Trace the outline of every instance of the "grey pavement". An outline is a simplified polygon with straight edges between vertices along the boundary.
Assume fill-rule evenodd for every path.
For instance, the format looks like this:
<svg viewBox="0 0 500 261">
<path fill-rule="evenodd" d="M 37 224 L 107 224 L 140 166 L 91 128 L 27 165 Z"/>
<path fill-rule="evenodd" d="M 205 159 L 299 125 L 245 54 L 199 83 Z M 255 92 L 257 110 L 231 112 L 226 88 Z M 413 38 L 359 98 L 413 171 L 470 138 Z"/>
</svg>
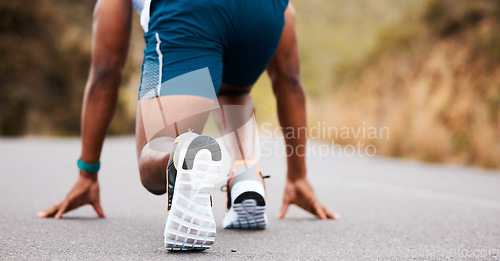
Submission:
<svg viewBox="0 0 500 261">
<path fill-rule="evenodd" d="M 42 138 L 0 139 L 0 260 L 162 260 L 193 259 L 322 260 L 500 260 L 500 173 L 468 167 L 433 165 L 381 157 L 365 157 L 329 156 L 320 159 L 312 156 L 308 159 L 308 175 L 318 196 L 329 209 L 343 216 L 340 221 L 320 221 L 297 207 L 291 207 L 284 221 L 275 218 L 281 206 L 285 177 L 285 158 L 266 154 L 260 161 L 264 174 L 273 176 L 267 181 L 269 228 L 263 231 L 243 231 L 225 230 L 220 227 L 226 201 L 224 193 L 217 188 L 214 193 L 214 213 L 218 223 L 216 243 L 210 250 L 199 253 L 171 253 L 164 251 L 162 236 L 166 216 L 165 197 L 150 194 L 141 186 L 137 166 L 134 140 L 130 137 L 107 139 L 103 152 L 100 179 L 102 204 L 108 218 L 99 220 L 91 207 L 87 206 L 69 213 L 62 220 L 38 219 L 35 213 L 52 205 L 62 199 L 77 177 L 76 161 L 80 152 L 79 139 L 46 139 Z"/>
</svg>

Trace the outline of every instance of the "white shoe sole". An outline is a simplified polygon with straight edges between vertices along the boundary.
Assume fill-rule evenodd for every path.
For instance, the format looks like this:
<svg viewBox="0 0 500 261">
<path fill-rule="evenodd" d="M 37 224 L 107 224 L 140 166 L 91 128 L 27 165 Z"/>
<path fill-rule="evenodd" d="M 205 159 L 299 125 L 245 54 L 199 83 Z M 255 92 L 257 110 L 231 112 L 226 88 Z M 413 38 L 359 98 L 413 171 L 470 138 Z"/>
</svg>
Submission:
<svg viewBox="0 0 500 261">
<path fill-rule="evenodd" d="M 223 227 L 227 229 L 266 229 L 268 221 L 266 213 L 266 203 L 264 197 L 265 193 L 263 185 L 254 181 L 242 181 L 235 185 L 231 192 L 231 198 L 234 199 L 231 205 L 231 207 L 226 214 L 223 221 Z"/>
<path fill-rule="evenodd" d="M 204 250 L 208 249 L 214 244 L 216 232 L 216 226 L 212 211 L 210 194 L 219 176 L 222 164 L 222 161 L 213 161 L 209 150 L 203 149 L 197 153 L 191 170 L 178 169 L 176 179 L 171 208 L 168 213 L 164 235 L 164 241 L 166 250 L 174 251 L 195 250 Z M 183 163 L 183 158 L 178 161 Z"/>
</svg>

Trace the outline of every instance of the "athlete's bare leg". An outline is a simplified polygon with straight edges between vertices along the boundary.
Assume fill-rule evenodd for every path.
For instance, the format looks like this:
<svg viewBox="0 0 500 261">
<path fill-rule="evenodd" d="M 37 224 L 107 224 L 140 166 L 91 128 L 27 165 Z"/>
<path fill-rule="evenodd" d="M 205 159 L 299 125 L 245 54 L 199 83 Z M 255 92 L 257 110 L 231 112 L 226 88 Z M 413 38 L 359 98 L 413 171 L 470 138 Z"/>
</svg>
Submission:
<svg viewBox="0 0 500 261">
<path fill-rule="evenodd" d="M 293 130 L 294 136 L 285 140 L 286 144 L 293 149 L 293 153 L 287 157 L 287 181 L 282 209 L 278 217 L 283 218 L 290 204 L 295 204 L 322 219 L 335 219 L 339 217 L 326 209 L 318 200 L 306 177 L 305 151 L 306 139 L 306 100 L 300 78 L 300 62 L 295 27 L 295 10 L 290 3 L 285 13 L 286 21 L 277 50 L 268 66 L 267 71 L 271 79 L 273 88 L 277 103 L 279 123 L 284 130 Z M 229 147 L 230 152 L 235 156 L 235 160 L 242 159 L 255 159 L 255 134 L 256 128 L 255 121 L 249 120 L 235 139 L 230 136 L 225 140 Z M 238 105 L 250 108 L 246 110 L 240 110 L 240 117 L 236 115 L 235 119 L 249 119 L 248 112 L 255 109 L 249 93 L 253 86 L 241 87 L 230 86 L 222 84 L 218 100 L 222 109 L 226 105 Z M 225 127 L 223 120 L 218 119 L 219 126 Z"/>
<path fill-rule="evenodd" d="M 255 151 L 256 133 L 256 128 L 254 114 L 255 108 L 249 93 L 253 86 L 239 87 L 232 86 L 222 83 L 218 97 L 219 106 L 221 107 L 220 113 L 214 113 L 214 117 L 219 128 L 224 138 L 224 141 L 231 155 L 233 161 L 246 159 L 249 160 L 257 160 L 257 152 Z"/>
<path fill-rule="evenodd" d="M 285 13 L 286 21 L 277 51 L 268 66 L 267 70 L 271 79 L 277 103 L 279 120 L 282 127 L 287 130 L 294 129 L 295 133 L 301 134 L 285 141 L 296 151 L 287 160 L 287 182 L 282 210 L 279 217 L 284 217 L 289 205 L 296 204 L 300 207 L 323 219 L 329 218 L 334 219 L 339 217 L 326 209 L 318 200 L 306 177 L 305 153 L 306 133 L 301 131 L 305 130 L 306 122 L 306 115 L 305 96 L 300 79 L 300 63 L 295 28 L 295 12 L 291 3 Z M 255 159 L 255 122 L 252 118 L 254 106 L 249 93 L 253 86 L 239 87 L 222 84 L 219 92 L 218 101 L 222 110 L 214 115 L 222 133 L 226 135 L 224 140 L 234 160 L 243 159 Z M 162 128 L 155 125 L 154 121 L 143 119 L 150 113 L 144 113 L 144 108 L 153 108 L 158 105 L 152 99 L 145 104 L 139 104 L 138 109 L 136 134 L 137 140 L 137 149 L 142 182 L 149 191 L 156 194 L 163 194 L 166 190 L 166 178 L 165 171 L 169 153 L 151 149 L 147 142 L 151 140 L 152 133 L 158 132 Z M 190 128 L 200 134 L 206 119 L 202 117 L 185 123 L 185 128 Z M 240 110 L 233 111 L 232 115 L 224 115 L 224 107 L 232 105 L 240 106 Z M 171 129 L 164 132 L 174 139 Z M 185 101 L 171 107 L 183 106 Z M 171 105 L 166 100 L 161 103 Z M 240 132 L 235 132 L 235 128 L 239 128 Z"/>
<path fill-rule="evenodd" d="M 174 96 L 165 96 L 149 99 L 140 100 L 137 105 L 136 126 L 136 146 L 140 173 L 141 181 L 145 188 L 152 193 L 158 195 L 166 193 L 166 177 L 165 173 L 173 141 L 179 135 L 188 131 L 192 131 L 201 135 L 210 111 L 216 106 L 216 101 L 202 97 L 187 95 L 176 95 Z"/>
</svg>

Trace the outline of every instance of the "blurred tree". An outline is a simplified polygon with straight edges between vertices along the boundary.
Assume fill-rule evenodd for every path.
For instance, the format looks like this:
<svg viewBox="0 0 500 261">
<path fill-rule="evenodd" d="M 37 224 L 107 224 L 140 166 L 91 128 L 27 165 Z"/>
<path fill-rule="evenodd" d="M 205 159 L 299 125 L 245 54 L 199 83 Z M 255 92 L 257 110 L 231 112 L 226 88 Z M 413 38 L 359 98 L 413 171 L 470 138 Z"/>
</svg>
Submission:
<svg viewBox="0 0 500 261">
<path fill-rule="evenodd" d="M 43 134 L 73 134 L 79 132 L 79 117 L 82 93 L 89 64 L 89 48 L 86 43 L 71 42 L 67 40 L 68 24 L 64 14 L 58 11 L 50 1 L 32 0 L 27 4 L 22 1 L 0 1 L 0 135 Z"/>
</svg>

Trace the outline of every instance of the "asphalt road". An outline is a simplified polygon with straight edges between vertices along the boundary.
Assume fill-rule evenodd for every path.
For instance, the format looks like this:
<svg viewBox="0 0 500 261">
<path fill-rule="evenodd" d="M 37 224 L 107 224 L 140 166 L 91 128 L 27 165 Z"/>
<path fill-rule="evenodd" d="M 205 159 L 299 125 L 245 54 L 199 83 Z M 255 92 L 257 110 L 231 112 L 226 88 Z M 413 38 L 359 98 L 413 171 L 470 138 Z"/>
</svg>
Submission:
<svg viewBox="0 0 500 261">
<path fill-rule="evenodd" d="M 273 176 L 267 181 L 270 224 L 265 231 L 239 231 L 225 230 L 220 227 L 225 205 L 225 194 L 217 190 L 214 194 L 214 208 L 218 232 L 215 245 L 209 250 L 201 253 L 169 253 L 164 251 L 162 236 L 166 215 L 164 211 L 165 197 L 150 195 L 140 184 L 135 155 L 134 139 L 128 137 L 108 139 L 104 147 L 100 177 L 102 204 L 108 218 L 98 220 L 91 207 L 85 207 L 66 215 L 63 220 L 39 219 L 35 213 L 61 200 L 77 177 L 76 160 L 79 155 L 80 145 L 78 139 L 0 139 L 0 260 L 131 260 L 222 259 L 295 260 L 500 260 L 500 173 L 464 167 L 432 165 L 379 157 L 375 158 L 338 156 L 316 159 L 310 156 L 308 162 L 309 176 L 318 196 L 329 209 L 343 216 L 340 221 L 319 221 L 296 207 L 291 207 L 285 220 L 276 220 L 282 198 L 285 176 L 285 158 L 267 155 L 260 160 L 264 174 Z"/>
</svg>

